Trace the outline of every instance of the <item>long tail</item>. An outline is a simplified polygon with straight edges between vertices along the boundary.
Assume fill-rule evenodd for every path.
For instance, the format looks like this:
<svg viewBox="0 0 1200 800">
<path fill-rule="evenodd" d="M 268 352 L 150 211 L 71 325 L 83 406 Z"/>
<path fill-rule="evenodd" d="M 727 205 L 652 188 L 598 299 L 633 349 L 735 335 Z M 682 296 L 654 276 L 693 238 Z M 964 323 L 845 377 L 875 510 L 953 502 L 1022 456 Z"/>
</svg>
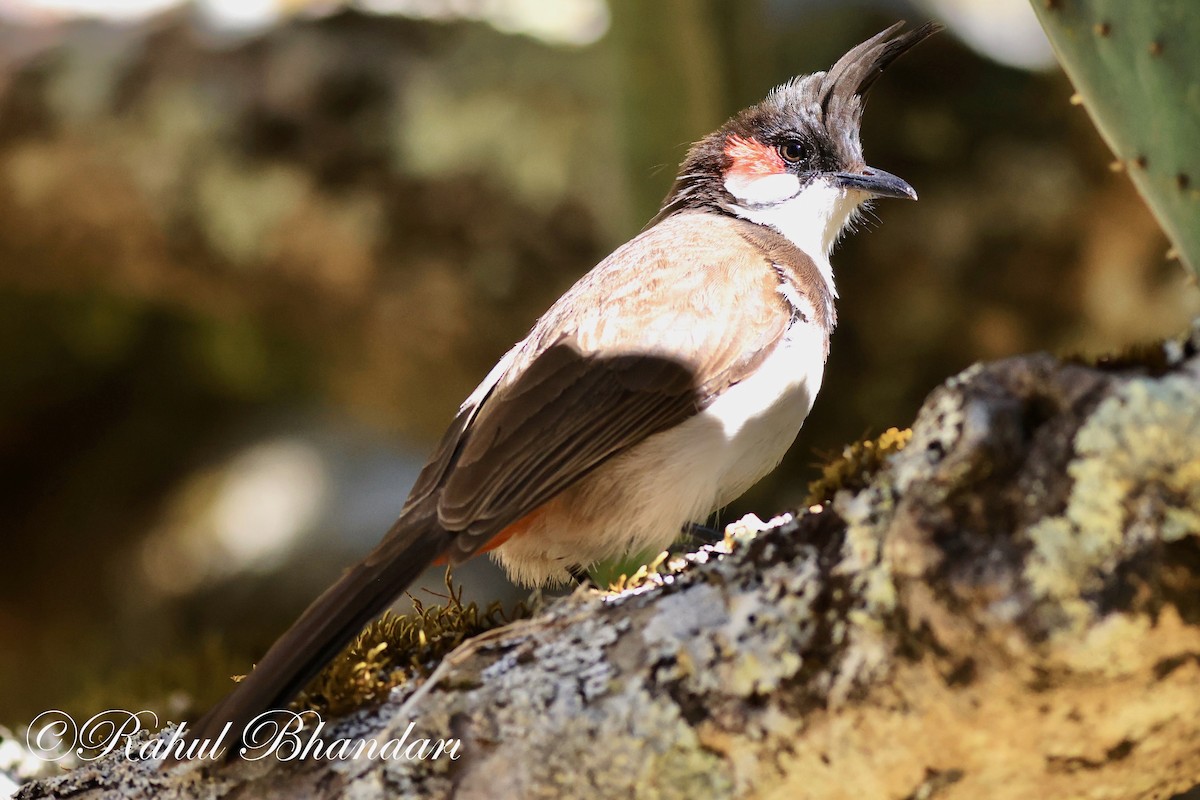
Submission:
<svg viewBox="0 0 1200 800">
<path fill-rule="evenodd" d="M 452 535 L 437 524 L 435 515 L 415 509 L 401 516 L 374 550 L 310 604 L 297 621 L 277 639 L 250 674 L 188 730 L 188 741 L 215 740 L 227 723 L 232 723 L 224 743 L 231 758 L 238 754 L 243 728 L 253 719 L 267 710 L 282 708 L 377 615 L 383 610 L 451 545 Z"/>
</svg>

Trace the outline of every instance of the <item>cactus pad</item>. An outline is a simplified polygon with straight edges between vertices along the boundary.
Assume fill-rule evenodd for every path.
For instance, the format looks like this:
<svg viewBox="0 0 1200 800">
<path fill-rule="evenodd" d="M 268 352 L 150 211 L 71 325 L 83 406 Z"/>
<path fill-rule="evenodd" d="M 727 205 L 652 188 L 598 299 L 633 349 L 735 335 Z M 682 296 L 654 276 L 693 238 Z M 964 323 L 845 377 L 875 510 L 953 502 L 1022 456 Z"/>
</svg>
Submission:
<svg viewBox="0 0 1200 800">
<path fill-rule="evenodd" d="M 1096 126 L 1169 236 L 1178 257 L 1200 275 L 1200 3 L 1190 0 L 1030 0 L 1062 64 Z"/>
</svg>

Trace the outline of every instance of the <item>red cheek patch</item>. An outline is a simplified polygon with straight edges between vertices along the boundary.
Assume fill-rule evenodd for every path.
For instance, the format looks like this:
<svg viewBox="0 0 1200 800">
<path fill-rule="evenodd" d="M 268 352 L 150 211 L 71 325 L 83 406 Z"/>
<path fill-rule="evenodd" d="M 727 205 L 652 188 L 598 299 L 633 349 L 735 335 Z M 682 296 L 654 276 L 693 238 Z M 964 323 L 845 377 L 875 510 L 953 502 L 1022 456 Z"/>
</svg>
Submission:
<svg viewBox="0 0 1200 800">
<path fill-rule="evenodd" d="M 776 149 L 755 140 L 732 135 L 727 141 L 723 152 L 732 162 L 726 174 L 743 177 L 760 176 L 786 172 L 786 166 Z"/>
</svg>

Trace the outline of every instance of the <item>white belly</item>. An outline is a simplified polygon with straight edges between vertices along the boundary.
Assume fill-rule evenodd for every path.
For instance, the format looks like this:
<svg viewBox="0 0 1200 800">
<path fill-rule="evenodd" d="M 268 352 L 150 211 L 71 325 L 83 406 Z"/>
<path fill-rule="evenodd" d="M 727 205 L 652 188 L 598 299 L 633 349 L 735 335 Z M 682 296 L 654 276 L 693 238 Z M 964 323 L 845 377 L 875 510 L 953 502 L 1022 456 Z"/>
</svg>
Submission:
<svg viewBox="0 0 1200 800">
<path fill-rule="evenodd" d="M 821 386 L 826 352 L 825 333 L 810 323 L 795 322 L 777 347 L 750 377 L 726 390 L 700 414 L 643 442 L 608 463 L 565 492 L 559 507 L 570 515 L 549 514 L 495 551 L 495 556 L 515 580 L 530 585 L 568 580 L 568 569 L 627 554 L 665 549 L 679 536 L 685 523 L 703 521 L 715 510 L 735 499 L 777 466 L 793 442 Z"/>
</svg>

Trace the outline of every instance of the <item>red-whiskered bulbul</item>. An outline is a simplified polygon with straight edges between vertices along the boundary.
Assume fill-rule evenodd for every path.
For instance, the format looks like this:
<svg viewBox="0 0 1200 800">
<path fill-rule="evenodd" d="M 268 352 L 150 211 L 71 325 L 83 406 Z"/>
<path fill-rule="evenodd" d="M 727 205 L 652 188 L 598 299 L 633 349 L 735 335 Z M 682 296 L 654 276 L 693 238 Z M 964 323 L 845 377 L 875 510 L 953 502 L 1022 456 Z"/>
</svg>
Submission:
<svg viewBox="0 0 1200 800">
<path fill-rule="evenodd" d="M 314 601 L 236 688 L 195 725 L 189 739 L 214 739 L 228 722 L 239 739 L 243 725 L 265 710 L 283 706 L 362 629 L 438 558 L 455 564 L 488 549 L 516 581 L 531 586 L 563 581 L 574 570 L 614 556 L 667 549 L 687 524 L 702 522 L 775 468 L 796 437 L 820 387 L 837 311 L 829 252 L 863 203 L 875 197 L 917 198 L 907 182 L 863 162 L 859 134 L 864 95 L 887 65 L 938 29 L 933 23 L 902 34 L 900 22 L 850 50 L 830 70 L 790 80 L 692 147 L 660 211 L 643 232 L 602 261 L 564 294 L 499 362 L 464 403 L 413 487 L 398 519 L 375 550 Z"/>
</svg>

